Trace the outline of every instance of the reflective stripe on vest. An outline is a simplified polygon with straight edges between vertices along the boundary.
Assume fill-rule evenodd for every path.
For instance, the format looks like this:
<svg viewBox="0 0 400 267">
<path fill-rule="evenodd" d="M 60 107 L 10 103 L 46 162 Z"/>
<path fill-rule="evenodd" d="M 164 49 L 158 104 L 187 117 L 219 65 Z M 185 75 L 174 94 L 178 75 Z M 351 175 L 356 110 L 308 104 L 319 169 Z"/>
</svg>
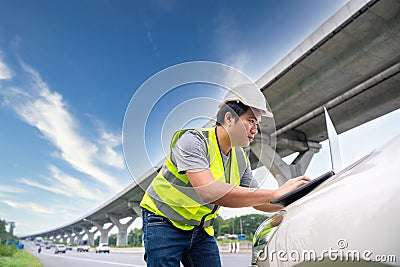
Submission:
<svg viewBox="0 0 400 267">
<path fill-rule="evenodd" d="M 186 174 L 179 174 L 177 168 L 173 163 L 169 155 L 164 165 L 147 190 L 146 195 L 152 199 L 151 203 L 145 203 L 166 217 L 171 220 L 185 225 L 198 226 L 206 228 L 212 225 L 217 213 L 218 206 L 216 205 L 203 202 L 189 182 Z M 216 181 L 224 182 L 236 185 L 240 185 L 240 179 L 244 173 L 247 167 L 247 158 L 242 148 L 236 147 L 229 152 L 228 159 L 224 168 L 215 132 L 216 128 L 205 129 L 197 130 L 206 142 L 207 148 L 207 159 L 210 165 L 210 171 L 213 175 Z M 172 139 L 170 149 L 172 152 L 172 149 L 180 138 L 187 130 L 177 131 Z"/>
</svg>

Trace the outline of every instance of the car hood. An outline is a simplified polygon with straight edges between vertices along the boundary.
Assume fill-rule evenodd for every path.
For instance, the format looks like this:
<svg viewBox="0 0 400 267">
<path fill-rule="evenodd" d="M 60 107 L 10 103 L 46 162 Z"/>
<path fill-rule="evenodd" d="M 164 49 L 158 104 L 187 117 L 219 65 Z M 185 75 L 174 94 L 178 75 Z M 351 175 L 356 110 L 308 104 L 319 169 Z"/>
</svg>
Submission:
<svg viewBox="0 0 400 267">
<path fill-rule="evenodd" d="M 398 207 L 400 200 L 400 166 L 397 162 L 400 158 L 400 135 L 380 149 L 374 151 L 329 179 L 307 195 L 284 208 L 286 214 L 284 219 L 275 235 L 271 240 L 269 247 L 273 249 L 289 251 L 293 250 L 300 251 L 311 249 L 317 252 L 331 248 L 338 249 L 337 244 L 339 240 L 345 240 L 349 248 L 357 249 L 361 251 L 370 250 L 376 254 L 393 254 L 400 258 L 400 251 L 397 246 L 400 239 L 400 231 L 398 231 L 397 223 L 400 219 L 400 211 Z"/>
</svg>

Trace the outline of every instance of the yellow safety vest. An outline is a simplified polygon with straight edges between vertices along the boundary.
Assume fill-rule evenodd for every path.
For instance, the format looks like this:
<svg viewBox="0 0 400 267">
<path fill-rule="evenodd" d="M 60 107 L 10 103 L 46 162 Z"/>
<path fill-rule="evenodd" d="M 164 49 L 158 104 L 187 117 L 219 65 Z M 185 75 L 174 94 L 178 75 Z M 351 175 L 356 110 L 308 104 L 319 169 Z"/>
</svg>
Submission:
<svg viewBox="0 0 400 267">
<path fill-rule="evenodd" d="M 163 166 L 148 188 L 140 204 L 140 206 L 156 214 L 167 218 L 176 227 L 185 230 L 190 230 L 197 226 L 203 227 L 210 236 L 214 236 L 213 222 L 217 215 L 218 206 L 213 204 L 204 203 L 199 197 L 190 183 L 186 175 L 178 173 L 178 169 L 171 160 L 171 152 Z M 210 164 L 210 171 L 216 181 L 228 183 L 235 185 L 240 185 L 240 180 L 246 169 L 248 164 L 248 160 L 244 150 L 240 147 L 235 147 L 229 152 L 225 170 L 223 163 L 216 135 L 216 127 L 197 130 L 206 141 L 208 153 L 207 158 Z M 179 139 L 187 130 L 182 130 L 175 133 L 172 139 L 170 147 L 171 151 Z"/>
</svg>

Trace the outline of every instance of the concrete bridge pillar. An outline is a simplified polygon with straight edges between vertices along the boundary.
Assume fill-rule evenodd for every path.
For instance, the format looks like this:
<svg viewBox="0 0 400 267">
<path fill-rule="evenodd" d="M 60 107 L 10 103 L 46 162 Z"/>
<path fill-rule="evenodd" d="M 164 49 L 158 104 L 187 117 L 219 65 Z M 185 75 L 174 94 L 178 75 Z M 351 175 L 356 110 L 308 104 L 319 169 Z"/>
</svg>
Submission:
<svg viewBox="0 0 400 267">
<path fill-rule="evenodd" d="M 62 234 L 62 242 L 65 243 L 67 242 L 68 237 L 68 233 L 63 232 L 65 233 Z"/>
<path fill-rule="evenodd" d="M 76 243 L 76 239 L 78 234 L 80 233 L 76 231 L 78 230 L 77 229 L 73 227 L 71 227 L 71 228 L 70 232 L 71 231 L 69 235 L 70 240 L 69 241 L 70 244 L 72 244 Z"/>
<path fill-rule="evenodd" d="M 72 235 L 72 233 L 67 233 L 65 238 L 65 242 L 70 243 L 71 243 Z"/>
<path fill-rule="evenodd" d="M 111 220 L 113 224 L 117 226 L 118 230 L 117 239 L 117 246 L 127 246 L 127 236 L 128 238 L 127 231 L 128 227 L 130 226 L 136 217 L 132 217 L 127 223 L 123 224 L 113 215 L 111 214 L 106 214 L 107 217 Z"/>
<path fill-rule="evenodd" d="M 110 230 L 111 230 L 114 225 L 111 225 L 109 228 L 105 229 L 104 230 L 103 225 L 101 225 L 93 221 L 92 220 L 93 225 L 95 225 L 100 233 L 101 233 L 100 240 L 99 242 L 102 243 L 107 243 L 108 245 L 108 234 Z"/>
<path fill-rule="evenodd" d="M 128 203 L 128 207 L 132 209 L 136 215 L 135 218 L 140 217 L 142 217 L 142 208 L 140 206 L 140 202 L 134 201 L 129 201 Z"/>
<path fill-rule="evenodd" d="M 81 231 L 77 233 L 76 238 L 76 243 L 79 244 L 83 241 L 83 236 L 85 235 L 85 231 L 82 232 L 83 228 Z"/>
<path fill-rule="evenodd" d="M 57 242 L 62 243 L 63 241 L 63 233 L 60 233 L 59 236 L 56 237 Z"/>
<path fill-rule="evenodd" d="M 94 236 L 97 231 L 97 230 L 93 232 L 90 232 L 91 229 L 85 228 L 87 227 L 83 227 L 81 228 L 85 231 L 83 232 L 88 235 L 88 245 L 90 246 L 94 246 Z"/>
<path fill-rule="evenodd" d="M 278 155 L 265 136 L 263 136 L 263 140 L 261 137 L 256 137 L 254 142 L 251 146 L 251 150 L 261 164 L 268 167 L 270 166 L 269 170 L 275 178 L 280 186 L 290 179 L 304 174 L 313 156 L 320 150 L 321 146 L 319 143 L 308 141 L 303 142 L 290 140 L 281 138 L 276 141 L 276 146 L 290 149 L 299 152 L 299 154 L 291 164 L 288 164 Z"/>
<path fill-rule="evenodd" d="M 77 243 L 77 242 L 78 233 L 77 232 L 73 232 L 70 237 L 70 243 L 73 244 Z"/>
</svg>

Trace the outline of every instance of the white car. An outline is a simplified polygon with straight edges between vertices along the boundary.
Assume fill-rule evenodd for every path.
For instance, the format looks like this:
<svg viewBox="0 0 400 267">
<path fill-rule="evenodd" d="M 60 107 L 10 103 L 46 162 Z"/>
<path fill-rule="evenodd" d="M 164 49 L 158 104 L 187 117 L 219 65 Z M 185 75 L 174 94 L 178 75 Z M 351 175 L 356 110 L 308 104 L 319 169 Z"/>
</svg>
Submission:
<svg viewBox="0 0 400 267">
<path fill-rule="evenodd" d="M 59 244 L 58 243 L 55 247 L 55 254 L 62 253 L 66 253 L 66 249 L 65 245 Z"/>
<path fill-rule="evenodd" d="M 86 239 L 84 242 L 79 242 L 78 246 L 77 247 L 77 252 L 88 252 L 90 248 L 89 244 L 88 246 Z"/>
<path fill-rule="evenodd" d="M 110 246 L 109 248 L 108 244 L 104 243 L 100 243 L 98 247 L 96 247 L 96 253 L 100 253 L 102 252 L 106 253 L 110 253 Z"/>
<path fill-rule="evenodd" d="M 310 193 L 288 205 L 261 224 L 255 234 L 253 243 L 252 266 L 264 267 L 269 266 L 292 266 L 298 264 L 302 266 L 318 266 L 322 264 L 334 265 L 338 266 L 355 264 L 360 267 L 367 263 L 377 266 L 398 265 L 400 261 L 400 233 L 398 225 L 400 218 L 400 163 L 400 135 L 385 146 L 371 153 L 325 181 Z"/>
</svg>

